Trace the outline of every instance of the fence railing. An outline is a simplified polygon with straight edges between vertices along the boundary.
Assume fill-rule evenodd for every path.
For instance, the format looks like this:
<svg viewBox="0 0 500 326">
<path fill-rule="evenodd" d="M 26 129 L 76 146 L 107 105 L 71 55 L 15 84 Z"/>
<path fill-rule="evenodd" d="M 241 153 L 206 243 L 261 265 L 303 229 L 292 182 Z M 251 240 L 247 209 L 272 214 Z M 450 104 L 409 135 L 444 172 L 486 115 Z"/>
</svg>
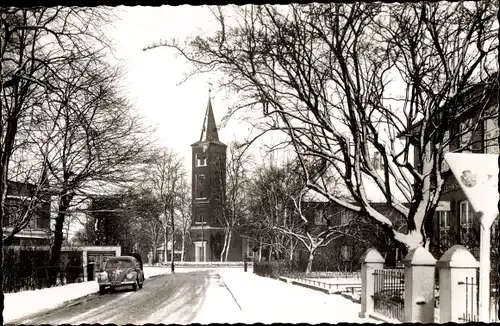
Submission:
<svg viewBox="0 0 500 326">
<path fill-rule="evenodd" d="M 374 301 L 374 311 L 390 318 L 396 319 L 400 321 L 404 321 L 404 269 L 384 269 L 382 270 L 375 270 L 373 274 L 374 276 L 374 293 L 373 297 Z"/>
<path fill-rule="evenodd" d="M 291 277 L 291 279 L 302 282 L 302 283 L 327 289 L 331 291 L 335 291 L 354 294 L 356 289 L 361 289 L 361 285 L 360 282 L 345 283 L 345 282 L 340 283 L 334 282 L 335 283 L 329 282 L 319 281 L 311 278 L 303 277 Z"/>
<path fill-rule="evenodd" d="M 356 271 L 354 272 L 311 272 L 309 276 L 311 278 L 333 278 L 344 279 L 353 278 L 360 279 L 361 277 L 361 273 L 360 271 Z"/>
<path fill-rule="evenodd" d="M 467 278 L 463 281 L 458 282 L 459 285 L 464 287 L 466 302 L 465 306 L 466 308 L 461 319 L 463 322 L 475 322 L 479 321 L 479 287 L 480 283 L 479 274 L 479 270 L 477 270 L 476 277 Z M 489 317 L 489 322 L 496 322 L 500 321 L 499 314 L 499 298 L 500 280 L 496 271 L 492 270 L 490 273 L 490 288 Z"/>
</svg>

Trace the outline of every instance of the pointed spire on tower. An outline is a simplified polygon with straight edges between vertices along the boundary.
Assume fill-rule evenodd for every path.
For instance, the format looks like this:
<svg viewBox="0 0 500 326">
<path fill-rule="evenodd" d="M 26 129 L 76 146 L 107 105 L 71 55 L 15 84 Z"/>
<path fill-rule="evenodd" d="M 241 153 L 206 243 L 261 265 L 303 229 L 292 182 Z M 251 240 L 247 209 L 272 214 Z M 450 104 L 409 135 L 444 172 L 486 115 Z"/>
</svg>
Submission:
<svg viewBox="0 0 500 326">
<path fill-rule="evenodd" d="M 208 103 L 203 124 L 202 132 L 200 137 L 200 141 L 219 141 L 218 134 L 212 107 L 211 102 L 211 88 L 212 84 L 210 82 L 209 84 L 209 96 Z"/>
</svg>

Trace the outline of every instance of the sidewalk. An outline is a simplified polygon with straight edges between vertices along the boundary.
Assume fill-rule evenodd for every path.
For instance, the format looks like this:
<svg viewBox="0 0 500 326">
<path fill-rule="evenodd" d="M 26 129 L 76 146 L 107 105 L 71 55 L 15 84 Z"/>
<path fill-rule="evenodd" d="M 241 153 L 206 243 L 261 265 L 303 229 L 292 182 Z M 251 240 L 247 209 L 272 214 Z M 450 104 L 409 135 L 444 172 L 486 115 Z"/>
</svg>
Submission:
<svg viewBox="0 0 500 326">
<path fill-rule="evenodd" d="M 250 268 L 246 273 L 242 270 L 221 270 L 217 271 L 240 306 L 248 323 L 273 323 L 277 322 L 286 323 L 337 323 L 341 322 L 358 323 L 378 323 L 374 319 L 359 319 L 360 304 L 351 301 L 339 295 L 331 294 L 330 295 L 317 291 L 265 277 L 256 276 Z"/>
</svg>

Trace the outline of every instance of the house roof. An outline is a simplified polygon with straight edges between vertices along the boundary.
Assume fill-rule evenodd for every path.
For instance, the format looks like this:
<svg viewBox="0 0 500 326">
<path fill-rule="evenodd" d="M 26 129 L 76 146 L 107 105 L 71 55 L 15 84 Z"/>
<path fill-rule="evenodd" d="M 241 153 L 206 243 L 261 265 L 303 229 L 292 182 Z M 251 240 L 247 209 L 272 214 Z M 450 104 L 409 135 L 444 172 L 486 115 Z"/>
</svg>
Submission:
<svg viewBox="0 0 500 326">
<path fill-rule="evenodd" d="M 460 106 L 457 111 L 454 121 L 457 121 L 460 117 L 473 115 L 478 106 L 482 104 L 480 100 L 484 90 L 491 92 L 498 92 L 498 72 L 495 72 L 484 81 L 471 85 L 462 92 L 450 98 L 442 108 L 453 106 L 460 102 Z M 420 120 L 402 132 L 397 135 L 398 138 L 416 136 L 417 128 L 422 124 L 422 120 Z M 437 113 L 442 110 L 440 109 Z"/>
</svg>

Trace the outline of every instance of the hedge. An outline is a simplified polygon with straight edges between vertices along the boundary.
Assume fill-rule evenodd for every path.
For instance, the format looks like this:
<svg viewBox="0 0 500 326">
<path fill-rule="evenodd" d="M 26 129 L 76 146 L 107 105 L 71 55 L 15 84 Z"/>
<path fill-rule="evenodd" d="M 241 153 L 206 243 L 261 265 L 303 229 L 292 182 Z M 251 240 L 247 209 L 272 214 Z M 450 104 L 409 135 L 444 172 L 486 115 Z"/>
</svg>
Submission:
<svg viewBox="0 0 500 326">
<path fill-rule="evenodd" d="M 49 271 L 54 269 L 58 270 L 58 278 L 56 281 L 58 285 L 79 282 L 83 281 L 82 253 L 77 251 L 73 252 L 65 252 L 61 254 L 60 266 L 47 266 L 49 259 L 49 253 L 47 250 L 27 247 L 21 249 L 17 249 L 6 247 L 3 251 L 4 255 L 3 270 L 4 274 L 3 287 L 5 293 L 16 292 L 24 290 L 32 290 L 46 288 L 49 284 Z"/>
<path fill-rule="evenodd" d="M 303 278 L 360 278 L 360 272 L 311 272 L 310 274 L 306 274 L 304 264 L 288 260 L 280 260 L 278 261 L 274 261 L 256 262 L 253 269 L 254 273 L 258 275 L 267 277 L 278 278 L 281 276 Z"/>
<path fill-rule="evenodd" d="M 281 276 L 289 276 L 296 275 L 302 269 L 300 265 L 296 262 L 288 260 L 280 260 L 276 261 L 255 262 L 253 269 L 254 273 L 260 276 L 264 276 L 274 278 L 278 278 Z"/>
</svg>

